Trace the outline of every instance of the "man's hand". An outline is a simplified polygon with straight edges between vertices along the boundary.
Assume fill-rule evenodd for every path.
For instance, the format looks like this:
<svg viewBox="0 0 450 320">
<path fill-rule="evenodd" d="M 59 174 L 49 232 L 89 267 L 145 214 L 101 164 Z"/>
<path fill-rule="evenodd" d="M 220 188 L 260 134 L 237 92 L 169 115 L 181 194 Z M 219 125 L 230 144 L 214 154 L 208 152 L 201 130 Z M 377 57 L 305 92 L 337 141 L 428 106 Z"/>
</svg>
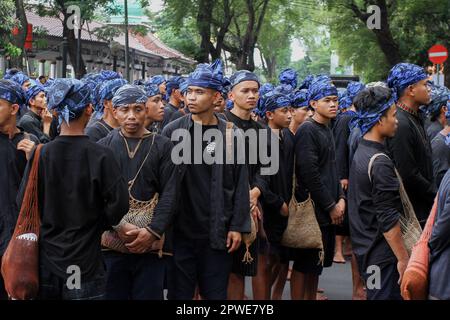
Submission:
<svg viewBox="0 0 450 320">
<path fill-rule="evenodd" d="M 125 243 L 130 243 L 136 239 L 136 235 L 131 236 L 127 235 L 127 232 L 139 229 L 137 226 L 130 223 L 122 223 L 114 230 L 116 230 L 120 239 Z"/>
<path fill-rule="evenodd" d="M 227 237 L 227 242 L 226 244 L 229 249 L 228 252 L 229 253 L 236 251 L 239 247 L 240 246 L 242 237 L 240 232 L 237 232 L 229 231 Z"/>
<path fill-rule="evenodd" d="M 132 230 L 127 232 L 126 235 L 132 237 L 134 236 L 136 239 L 132 242 L 128 244 L 124 245 L 129 249 L 131 253 L 141 254 L 146 252 L 151 249 L 152 243 L 157 239 L 155 235 L 154 235 L 145 228 L 140 228 L 138 229 Z"/>
<path fill-rule="evenodd" d="M 399 274 L 399 278 L 398 283 L 400 285 L 403 278 L 403 275 L 406 269 L 408 264 L 408 260 L 399 260 L 397 264 L 397 269 Z"/>
<path fill-rule="evenodd" d="M 330 212 L 330 217 L 332 221 L 332 224 L 336 225 L 340 225 L 343 221 L 344 213 L 338 202 Z"/>
<path fill-rule="evenodd" d="M 252 212 L 257 205 L 258 199 L 261 194 L 261 191 L 259 190 L 260 189 L 256 187 L 251 190 L 250 191 L 250 208 Z"/>
<path fill-rule="evenodd" d="M 46 107 L 42 112 L 41 115 L 42 120 L 44 124 L 51 124 L 52 120 L 53 120 L 53 116 Z"/>
<path fill-rule="evenodd" d="M 20 141 L 17 146 L 17 150 L 20 150 L 25 152 L 26 158 L 28 161 L 35 146 L 35 143 L 32 141 L 28 139 L 24 139 Z"/>
<path fill-rule="evenodd" d="M 281 206 L 280 214 L 285 217 L 288 217 L 289 215 L 289 208 L 287 204 L 285 203 L 283 203 L 282 208 Z"/>
<path fill-rule="evenodd" d="M 346 191 L 347 191 L 348 187 L 349 181 L 348 179 L 343 179 L 341 180 L 340 181 L 341 185 L 343 190 Z"/>
<path fill-rule="evenodd" d="M 256 230 L 258 230 L 259 226 L 259 221 L 263 220 L 262 219 L 262 215 L 260 210 L 258 206 L 256 206 L 252 212 L 251 210 L 251 217 L 255 223 L 256 227 Z"/>
<path fill-rule="evenodd" d="M 346 203 L 344 199 L 340 199 L 337 204 L 339 206 L 343 213 L 345 213 Z"/>
</svg>

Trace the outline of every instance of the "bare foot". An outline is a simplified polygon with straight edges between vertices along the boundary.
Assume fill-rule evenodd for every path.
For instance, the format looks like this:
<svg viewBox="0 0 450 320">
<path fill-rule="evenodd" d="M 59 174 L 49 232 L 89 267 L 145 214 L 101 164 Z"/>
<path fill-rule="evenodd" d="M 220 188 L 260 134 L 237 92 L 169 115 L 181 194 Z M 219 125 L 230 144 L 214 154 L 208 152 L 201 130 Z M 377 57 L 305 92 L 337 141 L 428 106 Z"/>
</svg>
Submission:
<svg viewBox="0 0 450 320">
<path fill-rule="evenodd" d="M 346 262 L 345 258 L 344 257 L 341 252 L 336 252 L 334 256 L 333 261 L 334 263 L 338 263 L 345 264 Z"/>
<path fill-rule="evenodd" d="M 323 294 L 319 293 L 317 293 L 316 298 L 316 300 L 320 301 L 324 301 L 328 300 L 328 297 Z"/>
</svg>

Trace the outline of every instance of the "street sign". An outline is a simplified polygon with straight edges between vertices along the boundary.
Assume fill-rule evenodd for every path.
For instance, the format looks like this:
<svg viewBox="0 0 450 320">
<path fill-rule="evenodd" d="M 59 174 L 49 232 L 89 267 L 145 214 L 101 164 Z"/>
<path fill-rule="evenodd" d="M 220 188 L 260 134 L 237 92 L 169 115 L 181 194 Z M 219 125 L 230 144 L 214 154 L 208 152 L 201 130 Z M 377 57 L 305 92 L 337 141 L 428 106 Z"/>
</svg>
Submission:
<svg viewBox="0 0 450 320">
<path fill-rule="evenodd" d="M 448 56 L 448 52 L 447 48 L 441 45 L 434 45 L 429 49 L 428 54 L 429 59 L 432 63 L 437 64 L 441 64 L 445 62 L 447 60 Z"/>
</svg>

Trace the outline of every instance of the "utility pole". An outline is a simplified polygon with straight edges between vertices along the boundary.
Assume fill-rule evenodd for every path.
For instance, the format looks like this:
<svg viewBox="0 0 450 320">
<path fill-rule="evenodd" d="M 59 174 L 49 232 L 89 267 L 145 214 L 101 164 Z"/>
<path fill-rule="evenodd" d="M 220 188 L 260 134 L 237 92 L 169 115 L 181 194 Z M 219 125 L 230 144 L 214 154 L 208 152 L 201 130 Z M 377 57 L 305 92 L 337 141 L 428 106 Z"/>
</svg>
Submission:
<svg viewBox="0 0 450 320">
<path fill-rule="evenodd" d="M 128 1 L 126 0 L 124 0 L 125 21 L 125 77 L 128 82 L 130 80 L 129 71 L 129 59 L 128 54 L 129 56 L 129 46 L 128 27 Z"/>
</svg>

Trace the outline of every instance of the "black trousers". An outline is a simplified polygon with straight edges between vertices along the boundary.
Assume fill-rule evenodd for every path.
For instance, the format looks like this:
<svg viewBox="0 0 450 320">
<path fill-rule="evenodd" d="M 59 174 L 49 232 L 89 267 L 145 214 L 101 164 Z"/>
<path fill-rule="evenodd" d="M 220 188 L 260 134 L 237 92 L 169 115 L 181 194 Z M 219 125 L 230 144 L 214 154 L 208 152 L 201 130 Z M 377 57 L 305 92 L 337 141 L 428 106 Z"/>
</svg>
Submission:
<svg viewBox="0 0 450 320">
<path fill-rule="evenodd" d="M 194 296 L 196 287 L 199 286 L 199 292 L 203 299 L 208 300 L 226 300 L 229 275 L 231 271 L 232 261 L 232 255 L 224 250 L 216 250 L 211 248 L 209 240 L 198 240 L 188 239 L 181 237 L 174 237 L 173 248 L 174 257 L 171 260 L 172 265 L 169 269 L 169 299 L 174 300 L 192 300 Z"/>
</svg>

